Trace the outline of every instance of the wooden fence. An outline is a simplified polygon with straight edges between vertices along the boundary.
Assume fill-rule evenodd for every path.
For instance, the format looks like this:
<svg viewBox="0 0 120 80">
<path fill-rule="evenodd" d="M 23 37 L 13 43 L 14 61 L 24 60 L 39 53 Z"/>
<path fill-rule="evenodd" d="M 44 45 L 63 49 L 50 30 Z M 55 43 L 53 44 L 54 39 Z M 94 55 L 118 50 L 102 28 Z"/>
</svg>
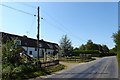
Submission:
<svg viewBox="0 0 120 80">
<path fill-rule="evenodd" d="M 59 64 L 59 60 L 55 60 L 51 61 L 43 62 L 41 64 L 41 67 L 46 67 L 53 66 Z"/>
</svg>

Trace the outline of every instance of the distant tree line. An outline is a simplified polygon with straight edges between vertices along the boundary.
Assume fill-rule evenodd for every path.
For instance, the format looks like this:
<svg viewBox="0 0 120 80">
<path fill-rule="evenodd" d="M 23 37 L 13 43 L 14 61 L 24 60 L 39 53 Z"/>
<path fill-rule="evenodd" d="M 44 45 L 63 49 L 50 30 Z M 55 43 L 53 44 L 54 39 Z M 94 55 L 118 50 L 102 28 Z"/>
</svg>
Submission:
<svg viewBox="0 0 120 80">
<path fill-rule="evenodd" d="M 73 49 L 71 41 L 67 36 L 68 35 L 65 35 L 61 38 L 60 42 L 60 46 L 62 55 L 65 56 L 78 56 L 80 54 L 98 54 L 98 56 L 111 56 L 116 55 L 115 50 L 114 52 L 115 48 L 111 49 L 108 48 L 107 45 L 103 45 L 94 43 L 92 40 L 88 40 L 86 44 L 82 44 L 79 48 L 75 48 Z"/>
</svg>

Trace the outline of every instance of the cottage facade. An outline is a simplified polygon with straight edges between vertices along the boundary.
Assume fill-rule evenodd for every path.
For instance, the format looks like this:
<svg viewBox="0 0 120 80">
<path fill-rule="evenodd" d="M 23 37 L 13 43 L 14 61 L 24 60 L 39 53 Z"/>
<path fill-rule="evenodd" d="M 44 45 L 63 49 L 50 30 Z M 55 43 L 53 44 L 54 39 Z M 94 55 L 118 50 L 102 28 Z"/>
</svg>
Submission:
<svg viewBox="0 0 120 80">
<path fill-rule="evenodd" d="M 6 33 L 4 32 L 0 32 L 1 37 L 0 42 L 3 42 L 4 43 L 8 40 L 14 40 L 14 45 L 17 46 L 22 46 L 23 49 L 24 47 L 25 52 L 29 55 L 35 57 L 37 57 L 38 56 L 37 51 L 37 40 L 32 38 L 28 38 L 27 36 L 21 36 L 13 34 Z M 39 57 L 44 57 L 44 55 L 51 54 L 53 55 L 58 54 L 60 48 L 59 48 L 58 44 L 50 42 L 45 41 L 43 40 L 39 40 L 39 54 L 40 52 Z"/>
</svg>

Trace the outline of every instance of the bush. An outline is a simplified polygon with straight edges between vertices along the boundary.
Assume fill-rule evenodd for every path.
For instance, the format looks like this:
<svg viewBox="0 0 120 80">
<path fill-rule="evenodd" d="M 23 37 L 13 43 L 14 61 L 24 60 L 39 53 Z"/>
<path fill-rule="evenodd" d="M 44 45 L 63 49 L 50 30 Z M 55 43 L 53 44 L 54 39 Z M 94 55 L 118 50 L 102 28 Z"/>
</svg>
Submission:
<svg viewBox="0 0 120 80">
<path fill-rule="evenodd" d="M 59 71 L 65 68 L 65 66 L 61 64 L 57 64 L 59 65 L 52 66 L 45 69 L 47 72 L 47 74 L 49 74 L 54 72 Z"/>
<path fill-rule="evenodd" d="M 79 56 L 81 54 L 89 54 L 96 55 L 96 56 L 100 54 L 98 50 L 76 50 L 72 52 L 77 56 Z"/>
<path fill-rule="evenodd" d="M 7 66 L 5 68 L 5 65 L 3 69 L 2 67 L 2 77 L 3 79 L 7 79 L 7 80 L 12 78 L 13 70 L 14 67 L 11 65 Z"/>
<path fill-rule="evenodd" d="M 118 54 L 114 53 L 102 53 L 98 56 L 102 57 L 107 56 L 116 56 Z"/>
</svg>

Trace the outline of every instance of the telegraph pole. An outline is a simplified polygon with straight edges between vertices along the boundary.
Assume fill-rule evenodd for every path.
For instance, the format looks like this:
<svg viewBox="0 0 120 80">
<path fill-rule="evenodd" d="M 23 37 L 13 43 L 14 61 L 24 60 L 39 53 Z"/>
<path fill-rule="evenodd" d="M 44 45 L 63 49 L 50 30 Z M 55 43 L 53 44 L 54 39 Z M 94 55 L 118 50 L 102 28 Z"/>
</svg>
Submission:
<svg viewBox="0 0 120 80">
<path fill-rule="evenodd" d="M 37 48 L 38 58 L 38 62 L 39 60 L 39 21 L 40 21 L 39 17 L 40 19 L 39 14 L 39 5 L 38 8 L 38 27 L 37 40 Z"/>
</svg>

